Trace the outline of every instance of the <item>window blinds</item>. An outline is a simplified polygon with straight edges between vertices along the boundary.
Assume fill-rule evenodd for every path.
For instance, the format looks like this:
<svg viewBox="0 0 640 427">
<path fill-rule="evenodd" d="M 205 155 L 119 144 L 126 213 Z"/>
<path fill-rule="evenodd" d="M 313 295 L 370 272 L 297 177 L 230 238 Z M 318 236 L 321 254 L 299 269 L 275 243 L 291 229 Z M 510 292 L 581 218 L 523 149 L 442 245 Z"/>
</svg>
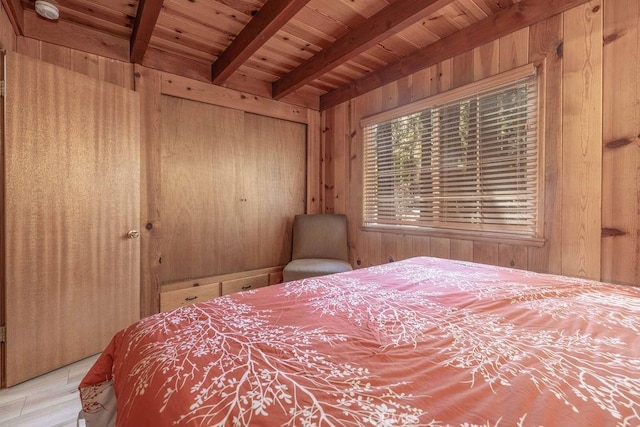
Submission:
<svg viewBox="0 0 640 427">
<path fill-rule="evenodd" d="M 535 236 L 538 216 L 538 134 L 537 78 L 534 74 L 491 88 L 464 94 L 459 98 L 436 104 L 391 119 L 364 125 L 364 225 L 430 227 L 506 232 Z"/>
</svg>

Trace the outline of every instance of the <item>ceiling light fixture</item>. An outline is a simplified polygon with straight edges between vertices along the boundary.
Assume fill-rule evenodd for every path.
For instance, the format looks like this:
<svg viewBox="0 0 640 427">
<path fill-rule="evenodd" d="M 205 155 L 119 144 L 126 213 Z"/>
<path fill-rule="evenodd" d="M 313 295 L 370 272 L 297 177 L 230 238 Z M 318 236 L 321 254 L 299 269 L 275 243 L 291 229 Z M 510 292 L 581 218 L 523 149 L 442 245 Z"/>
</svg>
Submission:
<svg viewBox="0 0 640 427">
<path fill-rule="evenodd" d="M 59 17 L 59 10 L 55 1 L 56 0 L 35 0 L 35 9 L 38 14 L 43 17 L 50 20 L 57 20 Z"/>
</svg>

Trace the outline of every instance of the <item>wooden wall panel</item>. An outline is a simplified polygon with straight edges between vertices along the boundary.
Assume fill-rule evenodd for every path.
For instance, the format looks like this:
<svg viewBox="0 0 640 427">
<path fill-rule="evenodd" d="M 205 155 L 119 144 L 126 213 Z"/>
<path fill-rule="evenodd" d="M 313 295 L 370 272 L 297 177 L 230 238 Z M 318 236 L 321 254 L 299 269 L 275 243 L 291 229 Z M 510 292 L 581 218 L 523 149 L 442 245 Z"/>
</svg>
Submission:
<svg viewBox="0 0 640 427">
<path fill-rule="evenodd" d="M 381 255 L 382 263 L 393 262 L 399 258 L 397 254 L 397 244 L 400 239 L 402 235 L 398 235 L 389 233 L 382 233 L 380 237 L 381 241 Z"/>
<path fill-rule="evenodd" d="M 350 171 L 351 139 L 349 123 L 350 115 L 349 109 L 350 105 L 346 104 L 342 104 L 346 109 L 343 114 L 337 115 L 337 122 L 335 128 L 338 134 L 335 134 L 333 155 L 330 161 L 335 164 L 333 180 L 333 196 L 334 210 L 339 213 L 344 213 L 347 209 L 347 204 L 350 199 L 350 187 L 348 184 L 350 181 Z M 336 186 L 336 183 L 343 183 L 343 185 Z"/>
<path fill-rule="evenodd" d="M 17 37 L 16 51 L 24 55 L 61 67 L 74 71 L 105 82 L 110 83 L 129 89 L 134 89 L 134 77 L 133 64 L 88 53 L 24 37 Z"/>
<path fill-rule="evenodd" d="M 544 86 L 541 92 L 544 102 L 544 134 L 542 135 L 544 147 L 543 157 L 544 169 L 544 192 L 545 220 L 543 226 L 543 235 L 547 238 L 544 247 L 527 247 L 528 254 L 527 269 L 534 271 L 562 274 L 562 240 L 555 237 L 561 235 L 562 195 L 562 98 L 562 82 L 563 18 L 560 14 L 541 23 L 532 26 L 530 30 L 530 38 L 529 53 L 531 61 L 544 61 Z"/>
<path fill-rule="evenodd" d="M 528 254 L 527 247 L 514 245 L 500 244 L 499 246 L 498 261 L 498 265 L 520 269 L 528 269 Z"/>
<path fill-rule="evenodd" d="M 347 104 L 341 104 L 336 107 L 337 114 L 328 115 L 325 119 L 323 131 L 327 149 L 324 154 L 324 160 L 327 172 L 325 175 L 325 207 L 324 211 L 327 213 L 345 213 L 346 209 L 346 201 L 347 175 L 346 170 L 348 163 L 346 158 L 348 151 L 348 123 Z"/>
<path fill-rule="evenodd" d="M 388 262 L 383 253 L 382 238 L 382 233 L 374 232 L 369 232 L 364 234 L 364 238 L 362 244 L 362 251 L 358 253 L 358 258 L 355 264 L 359 267 L 365 267 L 382 264 Z M 360 245 L 360 237 L 357 243 L 356 241 L 356 245 Z"/>
<path fill-rule="evenodd" d="M 468 51 L 467 53 L 459 55 L 453 58 L 452 69 L 452 88 L 459 87 L 474 81 L 474 58 L 473 51 Z"/>
<path fill-rule="evenodd" d="M 489 264 L 496 265 L 498 262 L 498 243 L 484 242 L 473 242 L 473 261 L 485 264 Z"/>
<path fill-rule="evenodd" d="M 0 5 L 0 50 L 4 50 L 8 52 L 14 52 L 16 49 L 16 40 L 17 38 L 10 20 L 4 8 L 4 6 Z"/>
<path fill-rule="evenodd" d="M 431 256 L 431 240 L 429 237 L 419 236 L 411 236 L 412 244 L 412 256 Z"/>
<path fill-rule="evenodd" d="M 453 259 L 468 261 L 474 261 L 474 245 L 472 241 L 466 240 L 453 239 L 450 243 L 450 257 Z"/>
<path fill-rule="evenodd" d="M 363 168 L 362 137 L 359 119 L 378 111 L 382 102 L 382 91 L 373 91 L 346 104 L 346 110 L 349 114 L 350 144 L 349 172 L 350 182 L 337 183 L 333 185 L 348 185 L 351 191 L 345 213 L 348 219 L 348 227 L 351 263 L 356 267 L 364 267 L 378 264 L 382 262 L 380 233 L 362 233 L 359 227 L 362 222 L 354 222 L 351 218 L 362 218 L 362 208 L 363 198 L 361 189 L 363 180 Z"/>
<path fill-rule="evenodd" d="M 345 143 L 339 139 L 344 132 L 333 129 L 348 122 L 350 147 L 347 178 L 341 182 L 337 169 L 346 167 L 334 158 L 323 165 L 333 191 L 349 194 L 344 210 L 349 219 L 350 253 L 355 268 L 405 257 L 410 251 L 414 256 L 425 254 L 439 257 L 471 260 L 537 271 L 597 278 L 627 283 L 638 283 L 640 243 L 638 239 L 640 191 L 636 173 L 638 169 L 639 99 L 638 3 L 634 0 L 605 0 L 591 2 L 419 72 L 323 112 L 325 155 Z M 432 236 L 379 233 L 361 228 L 362 182 L 362 142 L 360 120 L 369 115 L 519 66 L 529 62 L 543 63 L 543 111 L 544 204 L 543 223 L 545 243 L 542 247 L 453 239 Z M 603 122 L 605 142 L 623 140 L 634 141 L 614 150 L 604 150 L 604 170 L 601 166 Z M 604 227 L 621 230 L 620 236 L 600 238 L 601 209 Z M 602 93 L 603 35 L 605 40 L 604 54 L 604 94 Z M 324 207 L 334 209 L 335 201 L 328 201 Z M 602 276 L 599 270 L 602 244 Z M 608 17 L 605 28 L 603 16 Z"/>
<path fill-rule="evenodd" d="M 307 186 L 306 213 L 311 214 L 321 213 L 323 206 L 322 178 L 324 171 L 322 163 L 322 140 L 321 135 L 322 119 L 319 111 L 312 110 L 308 110 L 307 115 L 308 119 L 307 124 L 307 180 L 306 178 Z"/>
<path fill-rule="evenodd" d="M 401 260 L 413 257 L 414 256 L 413 245 L 413 236 L 404 234 L 397 238 L 396 256 L 395 260 Z"/>
<path fill-rule="evenodd" d="M 529 41 L 529 28 L 525 28 L 500 39 L 499 54 L 499 71 L 502 72 L 510 70 L 526 64 L 530 61 L 527 48 Z"/>
<path fill-rule="evenodd" d="M 442 258 L 451 258 L 451 243 L 450 239 L 446 238 L 431 238 L 430 251 L 431 249 L 431 256 Z"/>
<path fill-rule="evenodd" d="M 474 55 L 474 81 L 482 79 L 498 73 L 500 63 L 499 59 L 500 49 L 500 41 L 496 39 L 496 41 L 488 43 L 478 48 L 474 49 L 473 53 Z"/>
<path fill-rule="evenodd" d="M 640 94 L 640 3 L 636 0 L 607 1 L 605 11 L 604 50 L 603 137 L 604 152 L 603 157 L 602 227 L 612 231 L 611 235 L 603 236 L 602 253 L 602 276 L 604 280 L 640 284 L 640 111 L 638 99 Z M 621 234 L 615 236 L 616 230 Z"/>
<path fill-rule="evenodd" d="M 48 40 L 56 45 L 63 46 L 80 51 L 93 52 L 107 58 L 111 58 L 123 61 L 128 61 L 129 57 L 129 40 L 125 37 L 118 37 L 90 27 L 86 27 L 64 20 L 51 21 L 41 18 L 32 10 L 26 9 L 24 15 L 24 35 L 30 38 L 40 40 Z"/>
<path fill-rule="evenodd" d="M 562 274 L 600 279 L 602 152 L 602 10 L 600 2 L 592 1 L 566 12 L 564 18 L 563 93 L 563 114 L 562 127 L 563 137 L 562 172 L 563 201 L 562 216 Z"/>
<path fill-rule="evenodd" d="M 452 60 L 448 59 L 440 63 L 435 66 L 436 70 L 436 74 L 435 78 L 432 82 L 431 94 L 435 94 L 438 93 L 443 92 L 452 88 L 452 80 L 453 76 L 452 69 Z"/>
<path fill-rule="evenodd" d="M 363 115 L 370 114 L 370 108 L 374 108 L 380 101 L 380 92 L 375 91 L 360 98 L 360 102 L 356 101 L 347 103 L 349 148 L 348 173 L 349 181 L 344 183 L 339 184 L 348 186 L 350 190 L 349 197 L 345 212 L 348 219 L 356 217 L 361 219 L 362 213 L 362 205 L 363 199 L 362 192 L 356 190 L 362 187 L 363 177 L 363 156 L 360 148 L 362 144 L 361 140 L 362 136 L 358 120 Z M 356 244 L 360 230 L 357 226 L 353 225 L 348 228 L 348 242 L 350 250 L 350 259 L 358 265 L 362 265 L 362 260 L 358 260 L 365 251 L 361 250 Z"/>
<path fill-rule="evenodd" d="M 428 97 L 431 93 L 431 81 L 434 77 L 435 71 L 435 67 L 431 67 L 415 73 L 411 76 L 411 101 L 413 101 L 424 98 Z"/>
</svg>

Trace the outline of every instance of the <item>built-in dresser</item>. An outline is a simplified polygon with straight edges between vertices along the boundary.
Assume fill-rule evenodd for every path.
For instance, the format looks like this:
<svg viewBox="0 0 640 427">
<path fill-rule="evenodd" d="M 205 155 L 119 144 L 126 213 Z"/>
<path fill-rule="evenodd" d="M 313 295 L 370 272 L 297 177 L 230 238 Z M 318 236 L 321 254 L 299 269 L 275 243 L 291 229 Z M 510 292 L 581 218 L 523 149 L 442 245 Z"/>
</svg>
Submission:
<svg viewBox="0 0 640 427">
<path fill-rule="evenodd" d="M 184 305 L 191 304 L 234 293 L 267 286 L 282 282 L 282 273 L 284 266 L 272 267 L 229 274 L 205 277 L 184 281 L 166 283 L 161 286 L 160 301 L 160 311 L 168 311 Z"/>
</svg>

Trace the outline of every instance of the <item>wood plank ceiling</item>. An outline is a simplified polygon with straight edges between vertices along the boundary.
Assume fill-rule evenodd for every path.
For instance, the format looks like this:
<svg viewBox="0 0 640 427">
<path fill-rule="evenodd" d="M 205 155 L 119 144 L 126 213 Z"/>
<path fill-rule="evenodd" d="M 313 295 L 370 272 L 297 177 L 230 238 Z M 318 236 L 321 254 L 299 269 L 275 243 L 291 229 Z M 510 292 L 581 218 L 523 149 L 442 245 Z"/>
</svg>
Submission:
<svg viewBox="0 0 640 427">
<path fill-rule="evenodd" d="M 325 109 L 401 77 L 580 4 L 586 0 L 194 0 L 57 0 L 61 18 L 49 22 L 35 13 L 35 0 L 2 0 L 16 33 L 28 37 L 134 63 L 258 95 L 306 106 Z"/>
</svg>

